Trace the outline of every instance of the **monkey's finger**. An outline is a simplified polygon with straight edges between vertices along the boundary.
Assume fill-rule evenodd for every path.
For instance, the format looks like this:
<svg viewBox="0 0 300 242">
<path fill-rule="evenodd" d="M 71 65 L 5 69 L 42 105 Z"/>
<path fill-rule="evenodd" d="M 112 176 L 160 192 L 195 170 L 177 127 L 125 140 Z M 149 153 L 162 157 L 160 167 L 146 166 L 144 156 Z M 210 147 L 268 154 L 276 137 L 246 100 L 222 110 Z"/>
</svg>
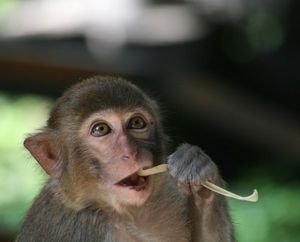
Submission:
<svg viewBox="0 0 300 242">
<path fill-rule="evenodd" d="M 179 191 L 183 191 L 181 192 L 187 195 L 190 195 L 192 192 L 190 184 L 177 181 L 176 184 L 177 182 L 177 187 L 181 190 Z M 176 180 L 175 177 L 174 179 Z"/>
<path fill-rule="evenodd" d="M 191 187 L 192 193 L 201 197 L 207 200 L 207 201 L 211 201 L 213 197 L 213 191 L 212 191 L 205 187 L 201 184 L 200 186 L 198 185 L 192 185 Z"/>
</svg>

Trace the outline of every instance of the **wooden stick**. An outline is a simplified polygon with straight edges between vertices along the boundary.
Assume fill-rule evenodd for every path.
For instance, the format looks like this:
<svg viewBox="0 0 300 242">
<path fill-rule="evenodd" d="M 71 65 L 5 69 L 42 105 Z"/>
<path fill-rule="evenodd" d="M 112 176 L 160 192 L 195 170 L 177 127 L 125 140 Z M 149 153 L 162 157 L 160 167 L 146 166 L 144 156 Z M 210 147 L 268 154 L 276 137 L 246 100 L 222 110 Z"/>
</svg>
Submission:
<svg viewBox="0 0 300 242">
<path fill-rule="evenodd" d="M 151 168 L 138 171 L 138 175 L 141 176 L 147 176 L 156 174 L 164 172 L 168 171 L 167 170 L 167 164 L 162 164 Z"/>
<path fill-rule="evenodd" d="M 214 192 L 222 195 L 225 196 L 244 201 L 255 202 L 258 200 L 258 193 L 256 189 L 253 192 L 250 196 L 247 196 L 243 197 L 226 190 L 214 184 L 207 181 L 200 184 L 202 185 L 208 189 Z M 164 172 L 168 171 L 167 170 L 167 164 L 162 164 L 148 169 L 142 170 L 141 169 L 138 173 L 139 176 L 147 176 L 156 174 Z"/>
<path fill-rule="evenodd" d="M 239 200 L 251 202 L 256 202 L 258 199 L 258 193 L 256 189 L 255 188 L 253 192 L 251 195 L 247 196 L 242 196 L 235 194 L 220 187 L 214 184 L 207 181 L 201 184 L 201 185 L 205 187 L 210 190 L 222 195 L 233 198 Z"/>
</svg>

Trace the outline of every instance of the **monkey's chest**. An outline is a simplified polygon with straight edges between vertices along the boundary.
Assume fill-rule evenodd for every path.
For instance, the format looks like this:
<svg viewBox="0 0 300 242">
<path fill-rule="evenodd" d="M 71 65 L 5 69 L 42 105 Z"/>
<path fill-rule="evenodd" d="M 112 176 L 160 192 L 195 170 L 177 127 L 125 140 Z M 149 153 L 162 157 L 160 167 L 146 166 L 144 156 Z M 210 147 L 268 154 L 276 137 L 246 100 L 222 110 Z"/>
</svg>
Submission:
<svg viewBox="0 0 300 242">
<path fill-rule="evenodd" d="M 117 241 L 128 242 L 175 242 L 173 241 L 182 242 L 186 242 L 190 241 L 190 231 L 187 226 L 186 219 L 183 217 L 176 216 L 172 217 L 160 216 L 155 217 L 150 215 L 148 218 L 139 219 L 133 222 L 127 222 L 120 224 L 116 225 L 116 232 L 118 239 Z"/>
<path fill-rule="evenodd" d="M 129 242 L 175 242 L 173 241 L 182 242 L 186 242 L 190 241 L 190 238 L 188 230 L 183 226 L 180 229 L 177 225 L 177 228 L 169 228 L 162 225 L 160 229 L 148 228 L 141 228 L 140 226 L 136 226 L 132 225 L 133 226 L 127 226 L 117 231 L 116 230 L 118 240 L 116 241 Z"/>
</svg>

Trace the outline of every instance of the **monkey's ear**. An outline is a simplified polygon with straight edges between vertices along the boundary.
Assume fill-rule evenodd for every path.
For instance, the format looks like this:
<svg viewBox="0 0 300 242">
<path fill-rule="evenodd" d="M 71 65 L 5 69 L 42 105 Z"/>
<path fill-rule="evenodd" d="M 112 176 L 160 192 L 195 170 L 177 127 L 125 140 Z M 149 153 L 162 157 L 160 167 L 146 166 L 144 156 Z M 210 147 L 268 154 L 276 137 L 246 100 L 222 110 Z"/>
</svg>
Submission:
<svg viewBox="0 0 300 242">
<path fill-rule="evenodd" d="M 24 140 L 24 145 L 38 162 L 48 175 L 49 175 L 54 178 L 59 178 L 61 174 L 61 172 L 58 166 L 57 165 L 58 160 L 57 151 L 55 147 L 48 134 L 42 133 L 29 137 Z"/>
</svg>

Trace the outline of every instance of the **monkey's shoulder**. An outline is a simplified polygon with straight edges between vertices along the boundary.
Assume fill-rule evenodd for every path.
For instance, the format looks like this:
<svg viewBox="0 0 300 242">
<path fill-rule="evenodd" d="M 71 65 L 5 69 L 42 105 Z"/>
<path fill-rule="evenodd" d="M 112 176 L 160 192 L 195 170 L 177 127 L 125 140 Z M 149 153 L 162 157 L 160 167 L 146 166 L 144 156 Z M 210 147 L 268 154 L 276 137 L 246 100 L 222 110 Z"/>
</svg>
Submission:
<svg viewBox="0 0 300 242">
<path fill-rule="evenodd" d="M 110 231 L 107 227 L 107 222 L 105 217 L 100 210 L 92 209 L 84 209 L 78 212 L 67 208 L 62 203 L 57 197 L 50 184 L 48 182 L 36 198 L 26 216 L 22 227 L 17 239 L 18 242 L 25 241 L 42 241 L 46 242 L 55 241 L 71 242 L 82 241 L 114 241 L 111 234 L 106 231 Z"/>
</svg>

